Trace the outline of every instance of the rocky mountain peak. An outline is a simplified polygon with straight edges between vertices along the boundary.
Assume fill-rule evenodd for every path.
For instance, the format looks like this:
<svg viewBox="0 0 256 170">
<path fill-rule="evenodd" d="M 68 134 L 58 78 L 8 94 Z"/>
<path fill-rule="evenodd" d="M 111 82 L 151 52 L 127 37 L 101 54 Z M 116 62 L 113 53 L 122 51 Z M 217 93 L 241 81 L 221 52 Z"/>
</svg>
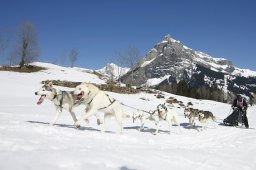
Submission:
<svg viewBox="0 0 256 170">
<path fill-rule="evenodd" d="M 129 72 L 122 77 L 121 79 L 124 83 L 142 86 L 157 86 L 163 82 L 168 83 L 166 84 L 178 83 L 182 81 L 186 82 L 191 87 L 199 88 L 203 86 L 207 86 L 210 88 L 216 88 L 221 90 L 229 86 L 224 84 L 224 75 L 230 75 L 230 81 L 234 81 L 229 83 L 233 86 L 237 86 L 233 83 L 237 78 L 237 76 L 247 78 L 254 77 L 248 82 L 256 82 L 256 72 L 248 70 L 240 69 L 234 66 L 231 61 L 224 58 L 215 58 L 205 53 L 198 51 L 196 51 L 182 44 L 180 41 L 176 40 L 170 35 L 166 35 L 163 40 L 156 44 L 153 48 L 149 50 L 145 57 L 136 67 L 133 72 Z M 243 89 L 254 89 L 256 94 L 256 89 L 252 86 L 247 86 Z M 233 90 L 229 90 L 236 93 L 240 87 L 236 90 L 232 87 Z"/>
</svg>

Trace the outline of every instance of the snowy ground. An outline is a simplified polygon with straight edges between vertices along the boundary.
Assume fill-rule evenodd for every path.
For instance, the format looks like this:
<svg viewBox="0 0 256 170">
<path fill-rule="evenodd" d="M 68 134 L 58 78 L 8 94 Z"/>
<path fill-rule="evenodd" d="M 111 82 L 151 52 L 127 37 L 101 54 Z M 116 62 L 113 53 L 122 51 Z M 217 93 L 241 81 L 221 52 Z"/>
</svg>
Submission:
<svg viewBox="0 0 256 170">
<path fill-rule="evenodd" d="M 206 131 L 198 132 L 196 129 L 187 129 L 188 120 L 184 118 L 182 109 L 177 109 L 182 127 L 182 133 L 180 134 L 176 126 L 172 126 L 172 135 L 167 134 L 167 124 L 162 123 L 160 134 L 155 136 L 151 134 L 155 129 L 153 122 L 147 122 L 145 131 L 140 133 L 137 129 L 140 125 L 140 121 L 133 123 L 131 119 L 124 120 L 124 133 L 120 135 L 116 133 L 118 129 L 115 120 L 111 120 L 109 132 L 104 134 L 99 131 L 101 127 L 97 125 L 94 116 L 90 120 L 90 124 L 84 124 L 80 130 L 74 129 L 72 120 L 70 115 L 66 111 L 62 114 L 56 126 L 51 127 L 47 124 L 54 118 L 54 108 L 52 103 L 45 101 L 41 106 L 36 105 L 39 96 L 34 96 L 34 92 L 40 87 L 40 81 L 47 79 L 60 79 L 104 83 L 92 75 L 69 69 L 62 71 L 53 68 L 42 72 L 30 74 L 24 73 L 0 72 L 1 81 L 0 88 L 0 170 L 26 170 L 33 169 L 40 170 L 63 169 L 78 170 L 82 169 L 137 170 L 172 169 L 185 170 L 190 169 L 213 170 L 217 169 L 248 170 L 256 168 L 256 159 L 254 155 L 256 151 L 256 107 L 250 107 L 248 111 L 248 118 L 251 129 L 245 129 L 221 126 L 216 124 L 216 129 L 211 122 Z M 164 99 L 156 99 L 153 94 L 147 94 L 125 95 L 108 93 L 129 106 L 145 110 L 154 109 L 158 103 L 163 103 Z M 222 119 L 226 117 L 230 110 L 230 106 L 226 104 L 211 101 L 190 99 L 185 97 L 175 96 L 180 100 L 185 102 L 192 101 L 196 108 L 212 111 L 218 118 Z M 77 117 L 80 117 L 84 108 L 80 106 L 76 109 Z M 124 107 L 127 113 L 132 114 L 131 108 Z M 166 94 L 166 98 L 174 95 Z M 147 100 L 140 99 L 145 97 Z"/>
</svg>

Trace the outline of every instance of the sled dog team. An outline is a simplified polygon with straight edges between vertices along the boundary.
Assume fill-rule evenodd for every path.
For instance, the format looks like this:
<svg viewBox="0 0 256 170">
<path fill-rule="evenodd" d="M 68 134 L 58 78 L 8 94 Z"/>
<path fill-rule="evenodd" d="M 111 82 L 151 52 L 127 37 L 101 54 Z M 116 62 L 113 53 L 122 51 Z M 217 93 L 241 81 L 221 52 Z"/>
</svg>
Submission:
<svg viewBox="0 0 256 170">
<path fill-rule="evenodd" d="M 43 102 L 45 98 L 53 102 L 56 109 L 56 113 L 54 118 L 50 125 L 54 125 L 57 121 L 63 109 L 64 109 L 70 113 L 73 120 L 76 128 L 79 128 L 84 121 L 89 123 L 88 117 L 95 116 L 97 120 L 97 124 L 103 124 L 101 131 L 105 132 L 108 127 L 109 123 L 106 119 L 111 116 L 114 116 L 119 126 L 119 132 L 122 133 L 123 127 L 122 123 L 124 118 L 129 118 L 130 116 L 124 112 L 121 106 L 121 103 L 110 96 L 103 91 L 99 90 L 99 88 L 89 83 L 83 83 L 77 86 L 74 91 L 63 91 L 55 89 L 52 82 L 43 85 L 35 94 L 40 96 L 40 97 L 37 103 L 39 105 Z M 154 134 L 158 133 L 160 125 L 160 121 L 166 121 L 169 126 L 169 132 L 171 132 L 171 127 L 172 123 L 176 124 L 180 131 L 180 124 L 177 112 L 174 110 L 173 105 L 166 103 L 157 105 L 156 110 L 148 112 L 139 110 L 134 111 L 132 118 L 134 123 L 138 118 L 141 122 L 140 132 L 144 129 L 145 122 L 148 120 L 154 121 L 156 126 L 156 130 Z M 188 117 L 191 126 L 195 126 L 195 120 L 198 119 L 202 124 L 202 129 L 205 129 L 208 121 L 211 120 L 216 122 L 216 118 L 211 112 L 207 111 L 202 111 L 189 107 L 185 107 L 184 114 L 185 118 Z M 77 119 L 73 110 L 76 106 L 83 105 L 87 106 L 85 112 L 79 120 Z M 104 121 L 100 121 L 99 116 L 100 112 L 104 114 Z"/>
</svg>

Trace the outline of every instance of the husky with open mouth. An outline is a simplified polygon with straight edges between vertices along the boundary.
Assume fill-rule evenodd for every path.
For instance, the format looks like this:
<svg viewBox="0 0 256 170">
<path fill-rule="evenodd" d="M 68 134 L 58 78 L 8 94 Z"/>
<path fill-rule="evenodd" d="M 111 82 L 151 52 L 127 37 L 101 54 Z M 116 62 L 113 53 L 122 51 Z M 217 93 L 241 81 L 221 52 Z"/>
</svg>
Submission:
<svg viewBox="0 0 256 170">
<path fill-rule="evenodd" d="M 125 113 L 124 112 L 121 106 L 120 102 L 119 102 L 115 99 L 94 85 L 89 83 L 82 83 L 75 88 L 74 93 L 77 97 L 77 101 L 80 101 L 86 105 L 86 112 L 82 118 L 75 123 L 78 127 L 83 121 L 83 120 L 88 118 L 93 115 L 94 115 L 99 112 L 103 114 L 104 116 L 103 126 L 101 132 L 105 132 L 108 127 L 108 121 L 106 121 L 108 117 L 114 116 L 116 119 L 119 126 L 119 132 L 122 133 L 123 127 L 123 119 L 125 118 L 129 118 L 130 116 Z"/>
<path fill-rule="evenodd" d="M 53 102 L 56 109 L 56 112 L 54 120 L 49 124 L 53 126 L 56 123 L 62 111 L 62 109 L 64 109 L 70 113 L 75 124 L 76 121 L 77 123 L 77 119 L 73 110 L 73 108 L 82 104 L 82 100 L 77 100 L 77 96 L 72 92 L 74 91 L 63 91 L 53 88 L 53 83 L 51 82 L 47 83 L 49 84 L 45 84 L 38 90 L 40 91 L 35 92 L 35 95 L 39 95 L 40 97 L 37 103 L 38 105 L 42 104 L 45 98 Z M 100 119 L 95 115 L 97 119 L 97 123 L 99 126 L 100 122 Z M 79 126 L 80 125 L 76 125 L 77 129 Z M 88 122 L 87 118 L 85 121 Z"/>
</svg>

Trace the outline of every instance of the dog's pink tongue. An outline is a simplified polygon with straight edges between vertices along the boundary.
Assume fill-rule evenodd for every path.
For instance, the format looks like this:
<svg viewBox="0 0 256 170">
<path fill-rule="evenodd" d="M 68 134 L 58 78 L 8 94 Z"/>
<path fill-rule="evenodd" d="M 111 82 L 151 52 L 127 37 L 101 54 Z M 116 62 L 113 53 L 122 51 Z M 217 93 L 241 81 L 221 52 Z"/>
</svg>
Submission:
<svg viewBox="0 0 256 170">
<path fill-rule="evenodd" d="M 81 95 L 79 96 L 77 96 L 77 100 L 81 100 Z"/>
<path fill-rule="evenodd" d="M 44 100 L 45 96 L 41 96 L 38 101 L 37 104 L 40 105 Z"/>
<path fill-rule="evenodd" d="M 83 90 L 81 93 L 77 95 L 77 100 L 81 100 L 84 94 Z"/>
</svg>

